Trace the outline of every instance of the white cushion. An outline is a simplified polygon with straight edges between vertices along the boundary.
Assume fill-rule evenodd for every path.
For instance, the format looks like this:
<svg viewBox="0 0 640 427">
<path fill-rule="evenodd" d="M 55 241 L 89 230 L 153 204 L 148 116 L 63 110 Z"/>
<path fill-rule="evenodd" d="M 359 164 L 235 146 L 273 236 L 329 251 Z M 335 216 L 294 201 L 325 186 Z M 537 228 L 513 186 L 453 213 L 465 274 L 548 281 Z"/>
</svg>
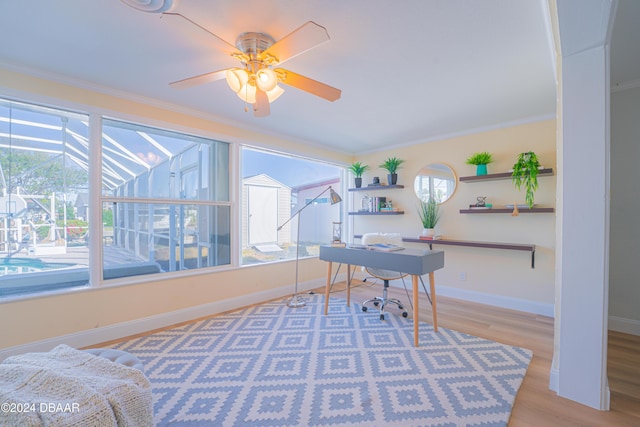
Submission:
<svg viewBox="0 0 640 427">
<path fill-rule="evenodd" d="M 142 361 L 132 354 L 125 351 L 115 349 L 105 348 L 94 348 L 90 349 L 86 349 L 85 351 L 94 355 L 99 356 L 120 364 L 130 367 L 135 368 L 141 371 L 144 371 L 143 365 Z"/>
</svg>

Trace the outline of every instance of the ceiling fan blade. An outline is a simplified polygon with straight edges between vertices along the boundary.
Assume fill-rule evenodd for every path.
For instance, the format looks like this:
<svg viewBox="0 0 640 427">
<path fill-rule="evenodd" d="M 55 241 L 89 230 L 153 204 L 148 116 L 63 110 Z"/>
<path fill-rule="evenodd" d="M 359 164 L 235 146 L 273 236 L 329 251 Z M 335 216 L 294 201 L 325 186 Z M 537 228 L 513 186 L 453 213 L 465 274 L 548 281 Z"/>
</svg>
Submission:
<svg viewBox="0 0 640 427">
<path fill-rule="evenodd" d="M 270 55 L 276 58 L 278 63 L 282 63 L 319 45 L 331 39 L 330 38 L 326 29 L 311 20 L 304 24 L 278 41 L 263 52 L 263 56 Z"/>
<path fill-rule="evenodd" d="M 270 104 L 266 92 L 262 91 L 261 89 L 257 88 L 256 93 L 256 101 L 254 105 L 253 104 L 254 110 L 254 117 L 267 117 L 270 113 Z"/>
<path fill-rule="evenodd" d="M 282 83 L 294 87 L 325 99 L 332 102 L 340 98 L 341 96 L 341 90 L 317 81 L 285 69 L 277 69 L 275 70 L 281 77 Z"/>
<path fill-rule="evenodd" d="M 194 21 L 188 18 L 181 14 L 172 12 L 166 12 L 162 14 L 162 17 L 168 17 L 171 19 L 184 23 L 190 23 L 205 32 L 209 35 L 213 37 L 214 45 L 217 49 L 231 56 L 238 57 L 243 57 L 247 56 L 234 46 Z"/>
<path fill-rule="evenodd" d="M 225 69 L 200 75 L 184 79 L 170 83 L 170 86 L 180 89 L 184 89 L 203 84 L 227 78 L 226 77 L 225 73 L 227 70 Z"/>
</svg>

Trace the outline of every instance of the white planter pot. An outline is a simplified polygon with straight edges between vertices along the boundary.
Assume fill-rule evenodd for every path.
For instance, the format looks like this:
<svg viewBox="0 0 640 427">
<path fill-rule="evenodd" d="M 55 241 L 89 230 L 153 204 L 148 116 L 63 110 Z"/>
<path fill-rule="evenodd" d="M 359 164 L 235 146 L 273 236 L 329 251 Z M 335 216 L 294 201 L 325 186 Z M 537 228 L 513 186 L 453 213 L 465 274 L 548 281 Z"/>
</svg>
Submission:
<svg viewBox="0 0 640 427">
<path fill-rule="evenodd" d="M 427 237 L 431 237 L 435 236 L 435 229 L 433 228 L 424 228 L 421 234 L 422 236 Z"/>
</svg>

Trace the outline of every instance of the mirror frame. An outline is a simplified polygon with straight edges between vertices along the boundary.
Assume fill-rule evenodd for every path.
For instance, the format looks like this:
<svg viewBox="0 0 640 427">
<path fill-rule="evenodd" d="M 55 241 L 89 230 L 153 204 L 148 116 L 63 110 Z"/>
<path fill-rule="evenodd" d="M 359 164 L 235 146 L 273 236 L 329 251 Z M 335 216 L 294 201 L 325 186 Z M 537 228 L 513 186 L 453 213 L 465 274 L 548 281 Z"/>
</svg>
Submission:
<svg viewBox="0 0 640 427">
<path fill-rule="evenodd" d="M 453 182 L 454 184 L 453 189 L 446 199 L 446 200 L 437 203 L 440 205 L 444 204 L 452 198 L 456 191 L 458 186 L 458 177 L 455 171 L 449 164 L 442 162 L 432 162 L 421 167 L 415 175 L 413 183 L 413 188 L 415 196 L 420 200 L 423 200 L 419 195 L 416 190 L 416 181 L 418 177 L 425 176 L 430 176 L 419 173 L 424 169 L 432 165 L 441 165 L 449 169 L 453 177 Z"/>
</svg>

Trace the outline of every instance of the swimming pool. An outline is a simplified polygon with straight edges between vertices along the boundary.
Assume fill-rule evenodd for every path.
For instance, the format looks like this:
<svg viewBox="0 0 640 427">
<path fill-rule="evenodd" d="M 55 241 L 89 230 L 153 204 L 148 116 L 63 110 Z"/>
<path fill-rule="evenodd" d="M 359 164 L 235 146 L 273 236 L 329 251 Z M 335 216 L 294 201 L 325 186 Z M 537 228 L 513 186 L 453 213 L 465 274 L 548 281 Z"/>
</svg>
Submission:
<svg viewBox="0 0 640 427">
<path fill-rule="evenodd" d="M 0 258 L 0 276 L 14 274 L 38 272 L 58 269 L 70 267 L 76 265 L 71 263 L 47 262 L 37 258 L 26 258 L 13 257 L 9 258 Z"/>
</svg>

